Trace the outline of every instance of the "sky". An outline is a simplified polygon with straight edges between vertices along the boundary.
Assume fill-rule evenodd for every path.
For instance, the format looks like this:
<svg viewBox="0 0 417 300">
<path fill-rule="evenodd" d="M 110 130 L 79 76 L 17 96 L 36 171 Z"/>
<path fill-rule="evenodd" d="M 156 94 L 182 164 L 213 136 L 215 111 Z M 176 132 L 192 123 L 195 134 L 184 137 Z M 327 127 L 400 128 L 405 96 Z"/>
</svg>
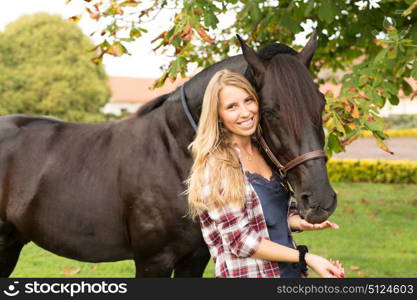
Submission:
<svg viewBox="0 0 417 300">
<path fill-rule="evenodd" d="M 146 77 L 151 78 L 156 78 L 162 75 L 160 67 L 167 64 L 170 60 L 170 57 L 154 53 L 152 49 L 155 45 L 152 45 L 150 41 L 160 34 L 163 28 L 165 29 L 175 14 L 175 10 L 163 10 L 153 21 L 146 24 L 145 28 L 148 29 L 148 33 L 142 36 L 139 41 L 128 43 L 127 48 L 132 56 L 124 55 L 121 57 L 115 57 L 105 54 L 103 63 L 107 73 L 111 76 Z M 16 20 L 21 16 L 27 14 L 32 14 L 38 12 L 47 12 L 53 14 L 58 14 L 65 18 L 80 14 L 84 11 L 82 4 L 83 0 L 72 0 L 68 6 L 65 0 L 0 0 L 0 31 L 3 31 L 7 24 Z M 97 29 L 97 23 L 85 15 L 78 24 L 86 35 L 89 35 Z M 220 19 L 219 27 L 228 26 L 234 19 L 227 16 Z M 304 44 L 306 40 L 303 34 L 296 40 L 297 44 Z M 192 74 L 192 65 L 189 70 Z"/>
<path fill-rule="evenodd" d="M 149 33 L 141 37 L 139 41 L 130 43 L 126 46 L 132 56 L 113 57 L 109 55 L 105 55 L 103 62 L 107 73 L 111 76 L 146 77 L 154 78 L 159 77 L 162 73 L 160 66 L 169 62 L 169 58 L 165 56 L 155 54 L 152 50 L 151 40 L 157 36 L 162 30 L 170 19 L 174 11 L 162 11 L 154 21 L 147 24 L 146 28 L 149 28 Z M 58 14 L 65 18 L 80 14 L 83 10 L 80 4 L 81 0 L 74 0 L 67 6 L 65 0 L 0 0 L 0 31 L 4 31 L 4 29 L 7 24 L 16 20 L 21 16 L 27 14 L 32 14 L 38 12 L 47 12 L 53 14 Z M 96 23 L 85 15 L 78 24 L 86 35 L 90 35 L 97 27 Z"/>
</svg>

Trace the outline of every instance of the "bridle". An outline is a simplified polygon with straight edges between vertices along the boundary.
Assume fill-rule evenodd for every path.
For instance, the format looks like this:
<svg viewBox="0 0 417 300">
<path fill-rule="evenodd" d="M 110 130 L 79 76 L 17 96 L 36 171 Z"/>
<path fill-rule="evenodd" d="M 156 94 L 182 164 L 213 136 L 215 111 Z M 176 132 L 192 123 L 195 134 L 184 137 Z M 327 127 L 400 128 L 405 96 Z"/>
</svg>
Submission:
<svg viewBox="0 0 417 300">
<path fill-rule="evenodd" d="M 327 162 L 327 157 L 326 153 L 322 150 L 314 150 L 303 154 L 296 157 L 284 165 L 279 161 L 270 149 L 262 135 L 260 127 L 259 128 L 260 132 L 257 137 L 258 140 L 261 146 L 272 162 L 276 167 L 280 173 L 282 184 L 286 190 L 290 192 L 292 196 L 294 193 L 293 189 L 287 177 L 287 172 L 292 169 L 310 160 L 321 158 L 325 158 Z"/>
<path fill-rule="evenodd" d="M 276 157 L 270 149 L 263 137 L 261 128 L 259 127 L 257 134 L 257 138 L 261 146 L 272 162 L 278 170 L 281 177 L 282 184 L 293 196 L 294 192 L 287 178 L 288 171 L 306 162 L 314 159 L 323 158 L 327 161 L 327 157 L 326 153 L 322 150 L 314 150 L 303 154 L 298 156 L 285 164 L 282 164 Z M 198 127 L 195 121 L 192 116 L 187 104 L 186 99 L 184 88 L 185 84 L 183 84 L 180 89 L 181 89 L 181 102 L 184 110 L 186 114 L 188 120 L 196 132 Z"/>
</svg>

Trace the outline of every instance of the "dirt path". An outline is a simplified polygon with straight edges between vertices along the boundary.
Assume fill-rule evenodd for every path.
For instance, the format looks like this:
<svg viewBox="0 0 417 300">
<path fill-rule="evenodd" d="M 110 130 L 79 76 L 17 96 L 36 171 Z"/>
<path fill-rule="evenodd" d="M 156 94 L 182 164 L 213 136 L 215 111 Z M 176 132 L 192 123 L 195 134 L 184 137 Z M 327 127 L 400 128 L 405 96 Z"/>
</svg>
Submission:
<svg viewBox="0 0 417 300">
<path fill-rule="evenodd" d="M 334 158 L 363 158 L 374 159 L 397 160 L 410 160 L 417 161 L 417 138 L 403 137 L 398 137 L 396 138 L 392 138 L 386 141 L 386 145 L 394 152 L 394 155 L 387 153 L 379 148 L 373 138 L 362 138 L 355 141 L 350 145 L 346 147 L 346 152 L 342 152 L 338 154 L 333 155 Z"/>
</svg>

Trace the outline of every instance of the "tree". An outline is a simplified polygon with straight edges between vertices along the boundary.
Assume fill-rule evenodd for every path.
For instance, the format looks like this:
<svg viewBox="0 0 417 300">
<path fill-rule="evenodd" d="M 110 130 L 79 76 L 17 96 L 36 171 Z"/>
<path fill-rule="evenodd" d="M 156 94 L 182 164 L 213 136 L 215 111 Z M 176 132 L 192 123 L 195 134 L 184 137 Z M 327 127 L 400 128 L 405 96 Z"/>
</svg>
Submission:
<svg viewBox="0 0 417 300">
<path fill-rule="evenodd" d="M 85 50 L 93 48 L 93 44 L 81 31 L 76 25 L 68 22 L 60 17 L 42 13 L 25 16 L 7 26 L 5 31 L 0 36 L 0 96 L 0 114 L 10 114 L 17 113 L 47 115 L 71 121 L 87 121 L 91 122 L 105 120 L 104 116 L 100 112 L 100 108 L 108 101 L 110 94 L 106 75 L 102 66 L 98 66 L 92 63 L 91 59 L 95 54 Z"/>
<path fill-rule="evenodd" d="M 377 114 L 387 101 L 393 104 L 398 104 L 398 92 L 400 88 L 408 95 L 416 96 L 406 79 L 411 77 L 417 80 L 417 0 L 364 0 L 360 1 L 302 0 L 215 0 L 211 1 L 195 0 L 152 0 L 147 7 L 141 1 L 131 0 L 114 0 L 108 1 L 84 0 L 86 12 L 93 19 L 103 21 L 108 25 L 99 32 L 103 39 L 97 46 L 101 53 L 94 60 L 98 63 L 105 54 L 119 56 L 128 53 L 124 44 L 140 38 L 146 31 L 142 25 L 150 18 L 157 17 L 158 11 L 167 7 L 179 7 L 176 16 L 154 41 L 156 45 L 155 49 L 174 49 L 175 56 L 155 86 L 161 86 L 168 78 L 172 80 L 179 74 L 184 76 L 190 63 L 197 62 L 199 66 L 205 67 L 229 55 L 238 45 L 233 34 L 239 33 L 255 48 L 277 41 L 292 45 L 296 34 L 304 31 L 303 24 L 310 20 L 318 28 L 319 47 L 314 59 L 315 63 L 312 70 L 314 76 L 321 68 L 328 68 L 334 71 L 342 71 L 347 74 L 340 80 L 343 85 L 341 93 L 337 98 L 331 94 L 326 94 L 327 102 L 324 117 L 327 134 L 326 150 L 329 154 L 342 151 L 344 147 L 358 137 L 363 129 L 372 132 L 379 146 L 384 150 L 390 152 L 382 141 L 387 137 L 383 132 L 382 119 Z M 230 26 L 221 30 L 217 28 L 220 20 L 225 14 L 235 12 L 235 22 Z M 72 17 L 73 22 L 81 19 L 81 15 Z"/>
</svg>

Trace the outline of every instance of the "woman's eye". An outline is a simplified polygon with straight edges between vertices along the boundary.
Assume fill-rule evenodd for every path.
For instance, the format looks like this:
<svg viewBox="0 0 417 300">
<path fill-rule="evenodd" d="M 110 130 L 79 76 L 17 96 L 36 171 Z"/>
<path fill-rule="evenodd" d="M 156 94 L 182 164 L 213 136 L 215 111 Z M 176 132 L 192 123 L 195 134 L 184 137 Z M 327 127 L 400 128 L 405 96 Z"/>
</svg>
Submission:
<svg viewBox="0 0 417 300">
<path fill-rule="evenodd" d="M 233 109 L 237 107 L 237 105 L 235 104 L 231 104 L 227 106 L 227 109 Z"/>
<path fill-rule="evenodd" d="M 251 98 L 246 98 L 245 101 L 246 102 L 248 103 L 253 101 L 253 99 Z"/>
</svg>

